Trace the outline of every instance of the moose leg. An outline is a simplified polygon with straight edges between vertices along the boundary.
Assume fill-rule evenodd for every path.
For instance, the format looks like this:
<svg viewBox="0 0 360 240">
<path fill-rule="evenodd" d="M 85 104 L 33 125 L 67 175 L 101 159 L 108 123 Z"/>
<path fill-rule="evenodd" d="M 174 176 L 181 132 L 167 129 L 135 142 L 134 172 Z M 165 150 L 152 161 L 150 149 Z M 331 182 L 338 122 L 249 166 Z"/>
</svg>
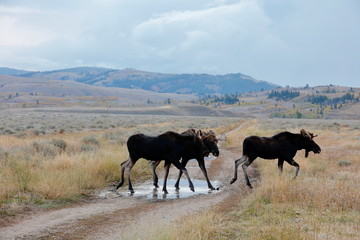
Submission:
<svg viewBox="0 0 360 240">
<path fill-rule="evenodd" d="M 120 174 L 121 176 L 120 181 L 116 188 L 116 190 L 120 188 L 124 183 L 124 173 L 126 165 L 129 163 L 130 159 L 129 157 L 128 159 L 120 164 L 120 169 L 121 167 Z"/>
<path fill-rule="evenodd" d="M 246 161 L 249 158 L 245 155 L 244 155 L 239 159 L 235 160 L 235 170 L 233 179 L 230 182 L 230 184 L 234 183 L 237 179 L 237 172 L 239 165 Z"/>
<path fill-rule="evenodd" d="M 169 172 L 170 165 L 171 165 L 170 163 L 166 163 L 165 166 L 165 172 L 164 179 L 163 188 L 163 192 L 166 194 L 168 194 L 167 187 L 167 180 Z"/>
<path fill-rule="evenodd" d="M 153 185 L 157 188 L 159 188 L 158 183 L 158 177 L 156 173 L 156 169 L 160 162 L 161 161 L 149 161 L 149 165 L 150 165 L 152 169 L 153 181 Z"/>
<path fill-rule="evenodd" d="M 248 158 L 248 159 L 242 166 L 246 181 L 247 185 L 251 188 L 252 188 L 252 185 L 251 184 L 246 170 L 251 163 L 252 163 L 254 159 L 252 159 Z"/>
<path fill-rule="evenodd" d="M 287 162 L 291 165 L 295 167 L 296 167 L 296 171 L 295 175 L 293 179 L 295 179 L 297 176 L 300 169 L 300 167 L 298 163 L 297 163 L 292 159 L 288 160 L 285 161 Z"/>
<path fill-rule="evenodd" d="M 183 173 L 183 171 L 179 170 L 179 172 L 177 180 L 174 186 L 176 190 L 179 190 L 180 189 L 179 185 L 181 177 Z"/>
<path fill-rule="evenodd" d="M 130 157 L 129 162 L 126 166 L 126 170 L 128 179 L 128 188 L 131 193 L 135 193 L 134 192 L 131 182 L 130 175 L 130 171 L 136 162 L 137 161 L 133 161 Z"/>
<path fill-rule="evenodd" d="M 208 177 L 206 168 L 205 167 L 205 163 L 203 158 L 199 160 L 198 161 L 199 166 L 203 173 L 207 182 L 208 186 L 209 189 L 214 190 L 215 190 L 215 189 L 212 185 Z"/>
<path fill-rule="evenodd" d="M 175 166 L 176 167 L 183 172 L 186 176 L 188 180 L 189 184 L 189 186 L 190 190 L 194 192 L 194 186 L 185 167 L 182 166 L 179 161 L 172 161 L 172 162 Z"/>
<path fill-rule="evenodd" d="M 177 190 L 181 189 L 179 187 L 180 180 L 183 173 L 183 171 L 179 170 L 179 172 L 177 180 L 174 186 L 176 190 Z M 186 167 L 187 163 L 189 160 L 190 159 L 182 159 L 181 164 L 184 168 Z"/>
<path fill-rule="evenodd" d="M 281 175 L 283 171 L 283 166 L 284 160 L 282 159 L 278 159 L 278 165 L 279 175 Z"/>
</svg>

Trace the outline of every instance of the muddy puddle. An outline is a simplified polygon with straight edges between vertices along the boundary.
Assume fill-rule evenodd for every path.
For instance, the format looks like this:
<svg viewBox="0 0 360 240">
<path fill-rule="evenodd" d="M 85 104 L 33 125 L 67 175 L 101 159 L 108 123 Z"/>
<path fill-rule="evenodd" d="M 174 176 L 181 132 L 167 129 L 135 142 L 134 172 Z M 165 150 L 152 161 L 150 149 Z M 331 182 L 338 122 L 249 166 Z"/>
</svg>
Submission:
<svg viewBox="0 0 360 240">
<path fill-rule="evenodd" d="M 149 200 L 158 200 L 173 199 L 186 198 L 191 197 L 196 195 L 213 194 L 219 193 L 222 190 L 211 190 L 208 187 L 206 181 L 194 179 L 192 181 L 195 188 L 195 192 L 193 192 L 189 189 L 187 180 L 182 180 L 180 183 L 180 189 L 176 190 L 174 187 L 176 180 L 174 179 L 168 179 L 167 186 L 168 194 L 164 194 L 162 191 L 163 181 L 159 181 L 159 188 L 155 188 L 151 182 L 147 182 L 143 184 L 138 186 L 134 186 L 135 193 L 131 194 L 126 188 L 120 189 L 116 192 L 114 190 L 110 190 L 106 189 L 100 192 L 96 195 L 102 198 L 132 197 L 141 197 L 145 198 Z M 217 189 L 218 189 L 219 185 L 219 181 L 211 181 L 212 185 Z"/>
</svg>

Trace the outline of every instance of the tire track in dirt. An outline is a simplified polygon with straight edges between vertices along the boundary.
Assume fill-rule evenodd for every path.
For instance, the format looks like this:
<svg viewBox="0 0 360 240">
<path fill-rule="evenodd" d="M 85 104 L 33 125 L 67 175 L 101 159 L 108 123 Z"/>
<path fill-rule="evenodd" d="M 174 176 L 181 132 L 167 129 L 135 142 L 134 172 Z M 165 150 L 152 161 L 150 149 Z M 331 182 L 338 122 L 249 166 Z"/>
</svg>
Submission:
<svg viewBox="0 0 360 240">
<path fill-rule="evenodd" d="M 237 184 L 229 185 L 229 182 L 233 174 L 234 165 L 234 161 L 242 153 L 237 149 L 220 149 L 221 152 L 219 157 L 211 161 L 208 171 L 211 181 L 218 181 L 220 184 L 220 191 L 204 195 L 196 195 L 188 198 L 155 200 L 150 200 L 143 197 L 129 197 L 125 196 L 107 199 L 95 199 L 89 203 L 85 203 L 78 206 L 38 213 L 27 217 L 16 223 L 6 227 L 0 228 L 0 239 L 119 239 L 120 234 L 124 235 L 128 232 L 131 236 L 131 232 L 139 226 L 148 230 L 152 228 L 155 220 L 157 226 L 166 223 L 178 220 L 188 215 L 205 209 L 214 208 L 221 211 L 231 209 L 245 196 L 251 192 L 242 181 L 238 181 Z M 203 179 L 203 176 L 195 161 L 190 160 L 188 170 L 192 179 Z M 176 178 L 178 171 L 173 167 L 169 178 Z M 249 175 L 256 176 L 256 172 L 253 168 Z M 241 179 L 241 172 L 239 171 L 239 179 Z"/>
</svg>

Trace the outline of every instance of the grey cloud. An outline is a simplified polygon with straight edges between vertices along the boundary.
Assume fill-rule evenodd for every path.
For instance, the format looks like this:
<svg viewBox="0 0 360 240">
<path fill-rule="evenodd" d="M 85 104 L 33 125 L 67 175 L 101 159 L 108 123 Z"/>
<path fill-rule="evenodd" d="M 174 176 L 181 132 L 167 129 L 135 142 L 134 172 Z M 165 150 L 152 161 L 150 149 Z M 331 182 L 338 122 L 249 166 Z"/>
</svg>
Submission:
<svg viewBox="0 0 360 240">
<path fill-rule="evenodd" d="M 149 71 L 177 73 L 187 72 L 196 73 L 204 72 L 218 74 L 233 72 L 241 72 L 263 80 L 267 80 L 278 84 L 299 86 L 303 85 L 340 84 L 359 86 L 360 42 L 360 9 L 358 0 L 339 1 L 333 0 L 304 1 L 300 0 L 258 0 L 228 1 L 224 0 L 204 1 L 184 0 L 180 1 L 156 0 L 152 1 L 144 0 L 137 1 L 123 0 L 119 1 L 109 0 L 72 1 L 68 0 L 59 2 L 30 0 L 26 1 L 15 0 L 9 1 L 4 0 L 0 3 L 0 44 L 0 66 L 43 70 L 81 65 L 106 66 L 116 68 L 131 67 Z M 1 20 L 6 18 L 7 22 Z"/>
</svg>

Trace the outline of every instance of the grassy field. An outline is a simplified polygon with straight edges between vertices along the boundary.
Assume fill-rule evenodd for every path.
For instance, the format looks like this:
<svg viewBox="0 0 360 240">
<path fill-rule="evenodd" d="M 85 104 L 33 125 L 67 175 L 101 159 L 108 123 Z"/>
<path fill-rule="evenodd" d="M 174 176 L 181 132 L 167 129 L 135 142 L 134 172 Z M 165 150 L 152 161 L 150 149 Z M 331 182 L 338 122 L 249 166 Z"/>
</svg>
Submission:
<svg viewBox="0 0 360 240">
<path fill-rule="evenodd" d="M 179 221 L 177 228 L 163 228 L 149 239 L 293 239 L 360 239 L 360 142 L 360 131 L 358 121 L 276 119 L 278 120 L 263 120 L 247 120 L 242 123 L 242 128 L 228 136 L 227 141 L 224 147 L 229 148 L 237 147 L 241 153 L 241 143 L 245 137 L 251 135 L 270 136 L 278 132 L 286 130 L 296 132 L 303 128 L 320 135 L 314 140 L 322 147 L 321 155 L 310 154 L 308 158 L 304 158 L 304 151 L 299 151 L 295 159 L 301 166 L 299 177 L 293 181 L 294 168 L 285 164 L 283 176 L 278 175 L 277 165 L 276 161 L 255 160 L 260 172 L 260 181 L 255 182 L 253 192 L 249 196 L 226 208 L 222 207 L 221 210 L 211 210 L 193 215 Z M 233 184 L 245 184 L 242 180 Z"/>
<path fill-rule="evenodd" d="M 235 127 L 239 119 L 221 118 L 154 116 L 144 116 L 89 113 L 60 113 L 56 112 L 46 113 L 23 111 L 14 111 L 9 114 L 1 114 L 2 133 L 0 137 L 0 215 L 13 215 L 33 207 L 56 207 L 86 198 L 91 195 L 94 189 L 102 188 L 119 180 L 120 174 L 119 164 L 128 158 L 128 154 L 125 143 L 130 135 L 140 132 L 151 135 L 157 135 L 169 130 L 181 132 L 189 128 L 213 129 L 219 133 L 227 131 L 230 127 Z M 143 178 L 149 179 L 151 172 L 146 160 L 141 160 L 135 165 L 132 175 L 135 181 L 139 181 Z"/>
<path fill-rule="evenodd" d="M 127 158 L 126 141 L 131 134 L 141 132 L 152 135 L 156 135 L 167 130 L 182 131 L 188 128 L 213 129 L 219 134 L 241 126 L 239 129 L 230 133 L 222 147 L 241 152 L 242 140 L 249 135 L 270 136 L 281 131 L 299 132 L 302 128 L 319 135 L 315 140 L 323 148 L 320 155 L 310 154 L 308 159 L 304 157 L 304 151 L 300 151 L 295 158 L 301 167 L 298 179 L 292 180 L 294 168 L 285 163 L 283 176 L 279 176 L 276 161 L 254 160 L 260 172 L 260 180 L 254 183 L 254 188 L 249 196 L 225 207 L 195 214 L 178 222 L 178 228 L 164 226 L 147 239 L 360 239 L 360 158 L 360 127 L 358 121 L 344 120 L 266 119 L 250 119 L 195 117 L 141 116 L 113 114 L 71 113 L 38 113 L 23 111 L 16 111 L 11 114 L 2 115 L 0 120 L 2 124 L 0 139 L 0 216 L 14 215 L 29 208 L 46 208 L 79 201 L 90 196 L 94 189 L 106 187 L 119 180 L 119 164 Z M 145 161 L 139 161 L 132 172 L 135 181 L 141 181 L 141 178 L 150 178 L 150 169 Z M 235 184 L 245 184 L 240 178 Z M 229 173 L 230 180 L 233 173 Z"/>
</svg>

